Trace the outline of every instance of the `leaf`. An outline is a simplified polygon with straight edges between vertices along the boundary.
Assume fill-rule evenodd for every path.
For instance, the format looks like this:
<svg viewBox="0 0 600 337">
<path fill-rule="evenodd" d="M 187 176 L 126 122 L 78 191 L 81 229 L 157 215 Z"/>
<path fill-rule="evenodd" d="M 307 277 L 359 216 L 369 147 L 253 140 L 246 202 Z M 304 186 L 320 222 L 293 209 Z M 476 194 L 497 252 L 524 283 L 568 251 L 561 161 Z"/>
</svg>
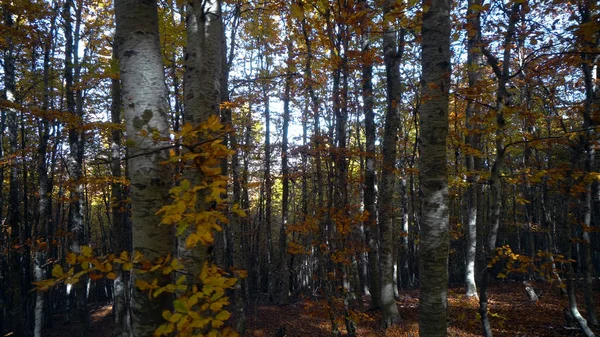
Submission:
<svg viewBox="0 0 600 337">
<path fill-rule="evenodd" d="M 129 260 L 129 256 L 128 251 L 122 251 L 119 258 L 124 261 L 128 261 Z"/>
<path fill-rule="evenodd" d="M 52 276 L 58 278 L 62 277 L 63 275 L 63 270 L 61 266 L 57 264 L 53 266 L 52 272 Z"/>
<path fill-rule="evenodd" d="M 228 320 L 231 316 L 231 313 L 226 310 L 222 310 L 222 311 L 218 313 L 215 317 L 215 318 L 219 320 L 224 321 Z"/>
<path fill-rule="evenodd" d="M 111 272 L 107 274 L 106 277 L 107 278 L 111 280 L 115 280 L 117 277 L 117 275 L 113 272 Z"/>
<path fill-rule="evenodd" d="M 82 247 L 81 248 L 81 252 L 83 256 L 88 257 L 88 258 L 92 256 L 92 248 L 88 246 L 84 246 Z"/>
<path fill-rule="evenodd" d="M 157 289 L 152 293 L 152 297 L 158 297 L 161 293 L 165 291 L 165 288 L 163 287 L 161 287 Z"/>
<path fill-rule="evenodd" d="M 66 258 L 66 262 L 71 265 L 77 264 L 76 263 L 77 257 L 75 253 L 71 252 L 68 252 Z"/>
<path fill-rule="evenodd" d="M 165 332 L 167 325 L 168 324 L 162 324 L 154 331 L 153 335 L 159 337 L 157 336 L 161 336 L 167 333 L 165 333 Z"/>
<path fill-rule="evenodd" d="M 141 290 L 143 291 L 151 288 L 151 286 L 148 282 L 143 280 L 137 279 L 135 283 L 136 287 Z"/>
<path fill-rule="evenodd" d="M 179 313 L 175 313 L 170 317 L 169 322 L 174 323 L 179 321 L 183 316 L 184 318 L 183 314 Z"/>
<path fill-rule="evenodd" d="M 187 306 L 190 307 L 191 307 L 198 303 L 198 296 L 191 296 L 187 301 Z"/>
<path fill-rule="evenodd" d="M 182 313 L 187 313 L 188 311 L 188 309 L 186 305 L 187 304 L 180 300 L 175 300 L 173 303 L 175 310 Z"/>
<path fill-rule="evenodd" d="M 290 13 L 292 18 L 297 19 L 301 19 L 304 15 L 304 11 L 302 7 L 296 3 L 292 3 L 290 7 Z"/>
</svg>

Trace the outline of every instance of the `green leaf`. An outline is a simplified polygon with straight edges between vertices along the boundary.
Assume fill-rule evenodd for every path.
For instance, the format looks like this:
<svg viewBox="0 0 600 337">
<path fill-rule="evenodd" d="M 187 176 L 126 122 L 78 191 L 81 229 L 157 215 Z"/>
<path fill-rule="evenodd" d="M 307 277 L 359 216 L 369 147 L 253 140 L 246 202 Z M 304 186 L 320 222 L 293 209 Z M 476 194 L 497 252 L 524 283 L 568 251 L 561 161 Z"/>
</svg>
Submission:
<svg viewBox="0 0 600 337">
<path fill-rule="evenodd" d="M 180 300 L 176 300 L 173 302 L 175 310 L 182 313 L 187 313 L 188 311 L 188 309 L 186 305 L 187 304 Z"/>
</svg>

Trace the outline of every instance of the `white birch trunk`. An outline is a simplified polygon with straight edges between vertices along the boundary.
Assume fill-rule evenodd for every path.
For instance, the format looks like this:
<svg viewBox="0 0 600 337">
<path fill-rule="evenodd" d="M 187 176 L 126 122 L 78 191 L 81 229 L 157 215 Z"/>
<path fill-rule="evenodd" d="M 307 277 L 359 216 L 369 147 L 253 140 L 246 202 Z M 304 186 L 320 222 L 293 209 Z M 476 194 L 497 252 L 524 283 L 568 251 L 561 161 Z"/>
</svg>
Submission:
<svg viewBox="0 0 600 337">
<path fill-rule="evenodd" d="M 170 156 L 165 148 L 167 144 L 164 140 L 157 141 L 140 133 L 144 130 L 150 134 L 157 132 L 160 137 L 168 137 L 168 106 L 162 58 L 159 41 L 157 5 L 155 1 L 115 0 L 116 24 L 116 43 L 119 57 L 122 86 L 122 93 L 127 136 L 129 177 L 131 186 L 132 240 L 132 250 L 142 252 L 147 260 L 172 252 L 174 248 L 173 233 L 169 227 L 159 225 L 161 218 L 155 214 L 168 200 L 168 193 L 171 183 L 171 173 L 165 165 L 160 164 Z M 135 286 L 137 280 L 151 281 L 158 276 L 151 273 L 142 274 L 133 270 L 132 305 L 132 328 L 134 336 L 151 336 L 160 323 L 164 321 L 161 315 L 162 311 L 170 307 L 170 297 L 166 295 L 152 300 Z"/>
</svg>

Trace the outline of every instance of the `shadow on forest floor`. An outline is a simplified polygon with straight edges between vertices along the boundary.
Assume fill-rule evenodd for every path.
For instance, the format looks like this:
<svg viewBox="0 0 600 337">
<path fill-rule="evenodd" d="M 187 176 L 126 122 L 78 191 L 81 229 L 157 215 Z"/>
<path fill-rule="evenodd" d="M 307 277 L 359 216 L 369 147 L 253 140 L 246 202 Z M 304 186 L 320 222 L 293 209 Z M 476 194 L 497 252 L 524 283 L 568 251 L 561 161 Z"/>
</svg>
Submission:
<svg viewBox="0 0 600 337">
<path fill-rule="evenodd" d="M 540 296 L 540 300 L 536 303 L 529 302 L 523 285 L 518 282 L 507 281 L 494 283 L 489 291 L 491 322 L 495 337 L 580 336 L 578 329 L 565 329 L 565 322 L 562 309 L 567 305 L 567 298 L 561 294 L 558 285 L 547 283 L 534 283 L 535 290 Z M 307 301 L 284 306 L 259 306 L 252 315 L 248 315 L 246 337 L 273 337 L 281 327 L 285 327 L 286 337 L 331 336 L 331 326 L 328 318 L 323 311 L 315 310 L 315 304 Z M 360 309 L 357 335 L 361 337 L 395 336 L 418 336 L 418 289 L 401 292 L 398 302 L 401 320 L 398 326 L 388 329 L 385 333 L 379 329 L 380 314 Z M 448 295 L 449 311 L 448 336 L 473 337 L 482 335 L 478 311 L 478 299 L 464 297 L 464 288 L 451 288 Z M 596 284 L 594 293 L 596 297 L 595 302 L 600 306 L 600 284 Z M 581 313 L 585 316 L 583 297 L 579 297 L 578 302 Z"/>
<path fill-rule="evenodd" d="M 539 303 L 530 303 L 521 283 L 509 281 L 494 283 L 490 290 L 490 302 L 491 322 L 495 337 L 580 336 L 578 329 L 566 329 L 563 310 L 567 303 L 566 297 L 561 295 L 557 285 L 548 283 L 534 283 L 536 291 L 540 296 Z M 271 305 L 255 307 L 247 316 L 245 337 L 275 337 L 285 328 L 285 337 L 330 337 L 331 325 L 322 305 L 314 301 L 303 301 L 284 306 Z M 356 314 L 359 319 L 357 335 L 361 337 L 398 336 L 418 336 L 418 289 L 401 292 L 398 302 L 401 319 L 399 325 L 389 329 L 384 333 L 379 327 L 379 313 L 368 311 L 366 300 Z M 478 301 L 473 298 L 469 299 L 464 296 L 464 288 L 452 288 L 449 292 L 449 326 L 448 335 L 455 337 L 470 337 L 481 336 L 481 328 L 478 312 Z M 45 331 L 43 337 L 54 337 L 84 336 L 89 337 L 112 336 L 114 326 L 111 305 L 91 307 L 92 332 L 82 332 L 75 323 L 65 324 L 63 319 L 59 318 L 53 323 L 53 328 Z M 596 283 L 594 292 L 596 304 L 600 306 L 600 284 Z M 584 300 L 580 295 L 578 299 L 579 307 L 585 317 Z M 343 323 L 339 325 L 345 335 Z M 600 329 L 595 333 L 599 335 Z"/>
</svg>

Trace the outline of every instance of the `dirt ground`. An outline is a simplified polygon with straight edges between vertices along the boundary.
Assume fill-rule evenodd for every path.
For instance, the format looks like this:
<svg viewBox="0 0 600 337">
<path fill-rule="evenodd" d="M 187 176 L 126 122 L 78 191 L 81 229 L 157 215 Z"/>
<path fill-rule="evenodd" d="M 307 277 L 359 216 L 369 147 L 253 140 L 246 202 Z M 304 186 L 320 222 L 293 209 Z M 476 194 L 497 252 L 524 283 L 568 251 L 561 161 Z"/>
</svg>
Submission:
<svg viewBox="0 0 600 337">
<path fill-rule="evenodd" d="M 563 310 L 568 300 L 560 292 L 556 284 L 544 283 L 533 283 L 540 300 L 536 303 L 530 303 L 525 293 L 524 286 L 517 282 L 506 281 L 495 283 L 490 290 L 490 304 L 491 324 L 495 336 L 525 337 L 542 336 L 580 336 L 578 329 L 566 327 Z M 330 336 L 331 324 L 322 302 L 303 300 L 284 306 L 258 306 L 247 312 L 245 337 L 309 337 Z M 379 315 L 368 310 L 367 298 L 355 314 L 358 321 L 357 335 L 362 337 L 391 336 L 418 336 L 418 289 L 401 292 L 398 304 L 401 320 L 398 326 L 389 329 L 385 332 L 379 329 Z M 449 294 L 449 336 L 458 337 L 481 336 L 481 326 L 478 313 L 478 303 L 476 299 L 467 299 L 462 288 L 451 288 Z M 76 324 L 66 324 L 58 317 L 54 323 L 52 329 L 45 331 L 44 336 L 53 337 L 78 336 L 98 337 L 112 336 L 114 325 L 110 305 L 91 307 L 92 331 L 88 332 L 78 331 Z M 600 285 L 597 284 L 594 291 L 596 304 L 600 306 Z M 579 297 L 579 307 L 585 318 L 584 299 Z M 346 334 L 341 321 L 342 334 Z M 596 334 L 600 336 L 600 330 L 595 330 Z"/>
</svg>

